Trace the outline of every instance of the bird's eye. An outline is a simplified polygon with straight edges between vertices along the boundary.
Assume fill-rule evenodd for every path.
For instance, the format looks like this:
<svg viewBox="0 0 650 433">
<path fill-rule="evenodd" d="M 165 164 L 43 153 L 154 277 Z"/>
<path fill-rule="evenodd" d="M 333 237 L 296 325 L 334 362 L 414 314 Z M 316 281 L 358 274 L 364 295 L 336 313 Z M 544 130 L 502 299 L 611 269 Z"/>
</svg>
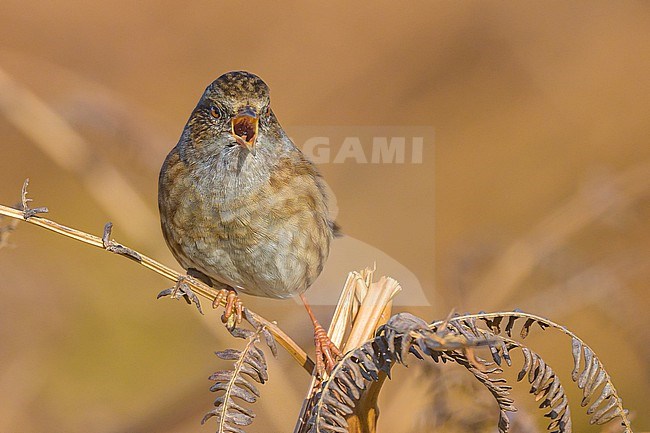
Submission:
<svg viewBox="0 0 650 433">
<path fill-rule="evenodd" d="M 216 106 L 211 106 L 210 109 L 210 113 L 213 118 L 218 119 L 221 117 L 221 113 L 220 109 Z"/>
</svg>

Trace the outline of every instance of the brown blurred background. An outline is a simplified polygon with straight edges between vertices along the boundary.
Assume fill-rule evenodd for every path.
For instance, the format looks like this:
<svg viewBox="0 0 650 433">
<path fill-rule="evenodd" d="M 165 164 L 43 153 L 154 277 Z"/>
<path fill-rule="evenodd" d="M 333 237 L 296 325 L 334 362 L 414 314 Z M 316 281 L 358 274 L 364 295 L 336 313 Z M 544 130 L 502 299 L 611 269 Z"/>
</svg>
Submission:
<svg viewBox="0 0 650 433">
<path fill-rule="evenodd" d="M 522 308 L 569 326 L 595 349 L 635 418 L 636 431 L 650 430 L 648 308 L 650 185 L 650 4 L 643 2 L 385 2 L 354 6 L 342 1 L 320 6 L 295 1 L 280 4 L 200 1 L 183 5 L 178 2 L 1 1 L 0 8 L 0 204 L 15 204 L 24 178 L 31 178 L 30 194 L 36 206 L 48 206 L 53 220 L 100 235 L 104 222 L 113 220 L 115 239 L 177 268 L 159 233 L 156 204 L 157 172 L 205 86 L 223 72 L 239 68 L 257 73 L 271 86 L 275 113 L 291 135 L 292 127 L 427 126 L 435 128 L 435 141 L 425 145 L 422 164 L 323 164 L 319 167 L 336 195 L 340 222 L 350 239 L 370 245 L 366 258 L 338 251 L 336 265 L 318 283 L 338 291 L 348 271 L 377 260 L 372 248 L 387 255 L 414 274 L 432 305 L 414 310 L 428 320 L 443 318 L 450 310 L 469 311 Z M 132 263 L 23 223 L 0 252 L 0 432 L 210 432 L 215 426 L 198 422 L 211 407 L 208 374 L 228 364 L 218 362 L 212 351 L 239 344 L 227 336 L 213 311 L 203 317 L 182 302 L 156 301 L 155 294 L 170 283 Z M 292 431 L 309 378 L 285 353 L 270 362 L 270 383 L 264 386 L 251 431 Z M 307 349 L 312 344 L 307 318 L 299 304 L 246 298 L 247 305 L 279 323 Z M 421 410 L 407 388 L 391 388 L 399 398 L 382 399 L 381 431 L 413 432 Z M 551 333 L 533 341 L 570 388 L 570 341 Z M 574 419 L 578 431 L 585 431 L 586 418 L 572 390 Z M 520 407 L 544 422 L 522 385 Z M 332 308 L 320 307 L 317 313 L 327 322 Z M 414 387 L 415 371 L 401 376 Z M 413 395 L 427 396 L 421 387 Z"/>
</svg>

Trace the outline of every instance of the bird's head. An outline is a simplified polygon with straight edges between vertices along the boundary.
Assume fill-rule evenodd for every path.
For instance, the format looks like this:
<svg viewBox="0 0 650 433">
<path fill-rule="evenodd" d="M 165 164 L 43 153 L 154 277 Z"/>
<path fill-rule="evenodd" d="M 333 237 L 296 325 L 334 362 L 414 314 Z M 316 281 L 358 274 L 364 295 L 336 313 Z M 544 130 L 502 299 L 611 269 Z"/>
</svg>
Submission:
<svg viewBox="0 0 650 433">
<path fill-rule="evenodd" d="M 208 86 L 192 115 L 188 123 L 194 140 L 205 145 L 209 143 L 221 147 L 230 147 L 238 145 L 254 155 L 256 151 L 260 130 L 268 128 L 272 115 L 269 105 L 270 103 L 269 88 L 261 79 L 254 74 L 242 71 L 232 71 L 224 74 Z"/>
</svg>

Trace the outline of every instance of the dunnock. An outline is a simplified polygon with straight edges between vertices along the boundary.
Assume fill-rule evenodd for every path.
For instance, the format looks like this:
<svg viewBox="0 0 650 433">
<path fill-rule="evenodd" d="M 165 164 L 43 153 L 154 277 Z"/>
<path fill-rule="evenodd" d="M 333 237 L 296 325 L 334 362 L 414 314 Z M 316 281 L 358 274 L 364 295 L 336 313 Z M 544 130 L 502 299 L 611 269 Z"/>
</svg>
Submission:
<svg viewBox="0 0 650 433">
<path fill-rule="evenodd" d="M 334 223 L 328 219 L 327 199 L 322 179 L 316 168 L 302 153 L 287 136 L 270 107 L 269 88 L 258 76 L 247 72 L 228 72 L 208 86 L 191 115 L 177 144 L 165 159 L 160 172 L 158 200 L 163 234 L 174 256 L 189 273 L 221 291 L 216 303 L 223 297 L 227 298 L 226 318 L 234 312 L 241 316 L 241 305 L 234 291 L 251 295 L 273 298 L 301 297 L 314 324 L 317 366 L 318 370 L 331 369 L 339 353 L 315 318 L 303 294 L 320 274 L 329 252 L 330 243 L 337 229 Z"/>
</svg>

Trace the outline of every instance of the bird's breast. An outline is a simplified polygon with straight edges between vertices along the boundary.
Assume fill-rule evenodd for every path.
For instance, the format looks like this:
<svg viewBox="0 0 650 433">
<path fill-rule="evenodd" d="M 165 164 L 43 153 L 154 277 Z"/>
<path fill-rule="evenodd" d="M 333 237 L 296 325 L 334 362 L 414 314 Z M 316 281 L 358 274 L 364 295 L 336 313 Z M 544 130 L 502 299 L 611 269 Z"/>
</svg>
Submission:
<svg viewBox="0 0 650 433">
<path fill-rule="evenodd" d="M 161 192 L 159 197 L 164 233 L 172 251 L 184 268 L 194 267 L 219 282 L 233 286 L 248 294 L 271 297 L 289 297 L 300 293 L 307 289 L 319 274 L 329 251 L 331 232 L 326 217 L 326 205 L 314 178 L 302 175 L 291 176 L 284 172 L 279 176 L 263 170 L 244 171 L 245 165 L 240 172 L 206 167 L 185 167 L 168 169 L 175 177 L 166 180 L 161 173 Z"/>
</svg>

